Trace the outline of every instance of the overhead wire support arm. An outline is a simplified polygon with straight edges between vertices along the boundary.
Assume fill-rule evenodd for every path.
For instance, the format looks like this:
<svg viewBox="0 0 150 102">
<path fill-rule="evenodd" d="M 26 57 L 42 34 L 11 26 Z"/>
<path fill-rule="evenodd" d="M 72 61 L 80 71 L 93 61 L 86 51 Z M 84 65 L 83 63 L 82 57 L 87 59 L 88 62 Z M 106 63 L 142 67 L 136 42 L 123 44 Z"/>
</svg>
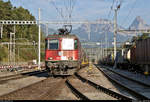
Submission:
<svg viewBox="0 0 150 102">
<path fill-rule="evenodd" d="M 37 21 L 32 21 L 18 20 L 0 20 L 0 24 L 3 25 L 32 25 L 37 24 Z"/>
<path fill-rule="evenodd" d="M 146 33 L 150 33 L 150 29 L 130 29 L 128 30 L 120 29 L 116 31 L 120 32 L 124 32 L 128 34 L 143 33 L 143 32 Z"/>
<path fill-rule="evenodd" d="M 70 24 L 70 22 L 56 21 L 41 21 L 42 24 L 47 24 L 45 23 L 50 24 L 68 24 L 66 25 L 75 24 L 110 24 L 106 21 L 99 22 L 93 21 L 72 21 Z"/>
<path fill-rule="evenodd" d="M 39 24 L 39 20 L 34 21 L 30 21 L 18 20 L 0 20 L 0 24 L 3 25 L 32 25 Z M 88 23 L 93 24 L 110 24 L 106 21 L 99 22 L 93 21 L 72 21 L 71 24 L 90 24 Z M 40 23 L 43 24 L 70 24 L 70 22 L 58 21 L 41 21 L 40 19 Z"/>
</svg>

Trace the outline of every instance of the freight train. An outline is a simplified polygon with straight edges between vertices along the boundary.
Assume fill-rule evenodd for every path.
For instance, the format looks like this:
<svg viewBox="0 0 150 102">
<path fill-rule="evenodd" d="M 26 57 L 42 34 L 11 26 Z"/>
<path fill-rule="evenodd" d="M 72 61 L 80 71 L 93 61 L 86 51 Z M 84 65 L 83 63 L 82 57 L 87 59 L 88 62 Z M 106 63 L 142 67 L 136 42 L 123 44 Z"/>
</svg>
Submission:
<svg viewBox="0 0 150 102">
<path fill-rule="evenodd" d="M 64 28 L 57 30 L 59 31 L 58 34 L 48 35 L 45 40 L 45 62 L 46 70 L 52 75 L 71 75 L 79 69 L 80 69 L 83 60 L 84 62 L 86 58 L 87 58 L 85 53 L 82 48 L 81 45 L 80 41 L 76 35 L 72 35 L 68 29 Z"/>
<path fill-rule="evenodd" d="M 144 73 L 144 74 L 148 74 L 150 71 L 150 67 L 149 69 L 150 65 L 150 38 L 146 38 L 148 39 L 142 39 L 135 41 L 137 42 L 132 43 L 128 43 L 124 44 L 122 50 L 118 51 L 116 57 L 115 62 L 116 60 L 117 68 L 132 70 Z M 113 66 L 114 64 L 113 56 L 114 55 L 110 54 L 101 61 L 100 60 L 101 64 L 103 64 Z"/>
</svg>

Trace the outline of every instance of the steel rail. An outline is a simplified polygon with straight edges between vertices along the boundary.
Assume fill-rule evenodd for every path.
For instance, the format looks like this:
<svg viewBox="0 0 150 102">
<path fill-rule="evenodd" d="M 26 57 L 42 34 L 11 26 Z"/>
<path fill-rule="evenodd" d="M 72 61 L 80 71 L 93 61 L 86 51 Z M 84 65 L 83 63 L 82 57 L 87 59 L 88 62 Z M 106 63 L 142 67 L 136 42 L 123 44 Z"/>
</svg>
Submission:
<svg viewBox="0 0 150 102">
<path fill-rule="evenodd" d="M 135 82 L 144 86 L 149 87 L 150 87 L 150 85 L 136 80 L 123 75 L 112 70 L 104 66 L 102 66 L 108 69 L 110 71 L 116 74 L 118 74 L 118 75 L 123 77 L 127 79 Z"/>
<path fill-rule="evenodd" d="M 67 86 L 71 89 L 72 93 L 77 97 L 82 100 L 91 100 L 89 99 L 84 95 L 76 89 L 71 85 L 68 79 L 65 81 L 65 82 Z"/>
<path fill-rule="evenodd" d="M 0 84 L 6 83 L 7 81 L 19 79 L 28 77 L 29 76 L 30 76 L 34 75 L 39 74 L 47 72 L 43 70 L 42 71 L 38 71 L 30 72 L 22 73 L 13 75 L 0 77 Z"/>
<path fill-rule="evenodd" d="M 120 100 L 133 100 L 133 99 L 121 94 L 115 92 L 106 88 L 95 83 L 91 81 L 80 76 L 79 74 L 75 73 L 75 76 L 81 80 L 83 82 L 85 82 L 92 86 L 100 91 L 101 91 L 108 95 Z"/>
<path fill-rule="evenodd" d="M 7 78 L 20 75 L 24 75 L 36 72 L 40 72 L 38 71 L 33 71 L 31 72 L 27 72 L 16 74 L 11 75 L 3 76 L 0 77 L 0 80 L 4 78 Z"/>
<path fill-rule="evenodd" d="M 149 100 L 149 98 L 141 94 L 130 88 L 129 88 L 126 86 L 120 83 L 114 79 L 112 78 L 108 75 L 102 70 L 97 66 L 95 66 L 99 69 L 98 70 L 102 72 L 104 76 L 106 76 L 109 80 L 114 82 L 118 85 L 124 88 L 133 94 L 140 100 Z"/>
<path fill-rule="evenodd" d="M 24 89 L 35 85 L 39 83 L 41 83 L 48 79 L 48 78 L 41 80 L 37 82 L 30 84 L 24 87 L 19 88 L 8 93 L 6 93 L 0 96 L 0 98 L 3 97 L 7 96 L 8 95 L 12 94 L 16 92 Z"/>
</svg>

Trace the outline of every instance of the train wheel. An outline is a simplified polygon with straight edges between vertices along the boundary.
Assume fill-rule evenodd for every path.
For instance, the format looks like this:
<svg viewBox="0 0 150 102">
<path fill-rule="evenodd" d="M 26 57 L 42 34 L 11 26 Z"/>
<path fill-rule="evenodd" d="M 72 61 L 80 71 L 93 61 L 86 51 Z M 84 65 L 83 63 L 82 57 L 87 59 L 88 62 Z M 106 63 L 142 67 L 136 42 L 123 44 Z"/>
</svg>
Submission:
<svg viewBox="0 0 150 102">
<path fill-rule="evenodd" d="M 51 70 L 49 68 L 48 70 L 48 74 L 51 78 L 53 75 L 53 74 Z"/>
<path fill-rule="evenodd" d="M 50 75 L 51 77 L 51 71 L 49 67 L 47 66 L 46 65 L 46 69 L 49 77 Z"/>
<path fill-rule="evenodd" d="M 52 77 L 54 76 L 54 72 L 56 72 L 52 69 L 54 68 L 48 68 L 48 74 L 51 78 Z"/>
<path fill-rule="evenodd" d="M 63 74 L 68 74 L 68 66 L 65 66 L 63 72 Z"/>
<path fill-rule="evenodd" d="M 50 72 L 48 72 L 49 77 L 52 77 L 54 75 Z"/>
</svg>

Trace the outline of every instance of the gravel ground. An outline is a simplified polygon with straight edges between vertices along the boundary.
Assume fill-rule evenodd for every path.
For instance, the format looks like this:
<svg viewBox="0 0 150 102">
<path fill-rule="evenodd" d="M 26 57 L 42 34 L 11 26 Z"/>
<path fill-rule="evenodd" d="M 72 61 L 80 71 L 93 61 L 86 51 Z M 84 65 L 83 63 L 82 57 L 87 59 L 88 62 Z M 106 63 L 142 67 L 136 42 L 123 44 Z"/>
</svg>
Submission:
<svg viewBox="0 0 150 102">
<path fill-rule="evenodd" d="M 112 69 L 114 68 L 106 67 L 116 72 L 128 77 L 141 82 L 144 83 L 149 84 L 150 86 L 150 83 L 147 82 L 150 82 L 150 76 L 146 77 L 146 76 L 138 73 L 130 72 L 126 70 L 116 69 Z"/>
<path fill-rule="evenodd" d="M 133 81 L 127 79 L 119 76 L 118 74 L 114 74 L 113 72 L 109 71 L 105 68 L 102 68 L 103 71 L 112 78 L 118 81 L 118 82 L 131 89 L 149 98 L 150 98 L 150 88 L 146 86 L 144 86 L 140 84 L 136 83 Z"/>
<path fill-rule="evenodd" d="M 44 74 L 45 73 L 41 74 L 40 74 L 36 76 L 30 76 L 28 77 L 15 80 L 11 80 L 6 83 L 2 84 L 0 84 L 0 96 L 2 96 L 3 95 L 11 92 L 24 87 L 37 82 L 42 80 L 46 79 L 46 76 L 42 74 Z"/>
<path fill-rule="evenodd" d="M 77 99 L 70 91 L 65 85 L 65 79 L 59 78 L 49 78 L 39 83 L 36 83 L 36 84 L 22 89 L 10 94 L 6 95 L 2 97 L 0 97 L 1 100 L 6 100 L 4 99 L 11 100 L 77 100 Z"/>
<path fill-rule="evenodd" d="M 9 81 L 9 82 L 4 84 L 0 84 L 0 100 L 6 99 L 7 100 L 77 100 L 79 99 L 75 96 L 74 95 L 66 85 L 65 82 L 66 79 L 58 78 L 53 78 L 51 77 L 47 79 L 47 74 L 44 74 L 43 72 L 43 74 L 32 76 L 26 78 Z M 105 77 L 103 75 L 93 64 L 93 69 L 89 70 L 87 67 L 80 70 L 79 73 L 82 76 L 100 85 L 110 89 L 119 93 L 123 93 L 123 91 L 118 89 L 118 88 Z M 73 83 L 73 86 L 77 87 L 79 90 L 83 91 L 85 95 L 89 96 L 90 99 L 95 100 L 117 100 L 112 97 L 104 93 L 99 91 L 85 83 L 82 83 L 80 80 L 76 79 L 71 79 L 71 83 Z M 40 80 L 45 80 L 39 83 L 36 83 L 37 82 L 42 81 Z M 21 90 L 15 91 L 18 89 L 20 89 Z M 4 74 L 2 75 L 7 75 L 5 74 Z M 23 88 L 24 86 L 26 88 Z M 14 93 L 10 93 L 10 92 L 12 92 Z M 4 95 L 4 94 L 6 94 L 8 95 Z M 36 84 L 34 84 L 35 82 Z M 13 92 L 14 90 L 15 92 Z M 7 94 L 8 92 L 9 94 Z M 32 84 L 34 85 L 31 85 Z M 32 86 L 29 86 L 30 85 Z M 27 86 L 29 87 L 26 87 Z M 2 96 L 3 95 L 5 96 Z"/>
<path fill-rule="evenodd" d="M 103 72 L 101 72 L 96 68 L 97 67 L 93 65 L 92 68 L 92 69 L 87 68 L 87 67 L 79 71 L 79 74 L 83 77 L 91 81 L 96 83 L 97 84 L 109 89 L 118 93 L 119 93 L 129 96 L 133 98 L 130 94 L 127 93 L 124 89 L 120 88 L 114 83 L 109 81 L 102 73 Z"/>
<path fill-rule="evenodd" d="M 114 98 L 102 92 L 101 92 L 93 87 L 87 84 L 88 83 L 83 83 L 83 82 L 76 78 L 75 78 L 71 80 L 70 79 L 70 83 L 79 91 L 86 96 L 91 100 L 118 100 Z"/>
<path fill-rule="evenodd" d="M 26 69 L 18 71 L 14 72 L 16 71 L 11 72 L 7 71 L 3 72 L 0 72 L 0 77 L 12 75 L 23 73 L 28 72 L 37 71 L 37 69 Z"/>
</svg>

